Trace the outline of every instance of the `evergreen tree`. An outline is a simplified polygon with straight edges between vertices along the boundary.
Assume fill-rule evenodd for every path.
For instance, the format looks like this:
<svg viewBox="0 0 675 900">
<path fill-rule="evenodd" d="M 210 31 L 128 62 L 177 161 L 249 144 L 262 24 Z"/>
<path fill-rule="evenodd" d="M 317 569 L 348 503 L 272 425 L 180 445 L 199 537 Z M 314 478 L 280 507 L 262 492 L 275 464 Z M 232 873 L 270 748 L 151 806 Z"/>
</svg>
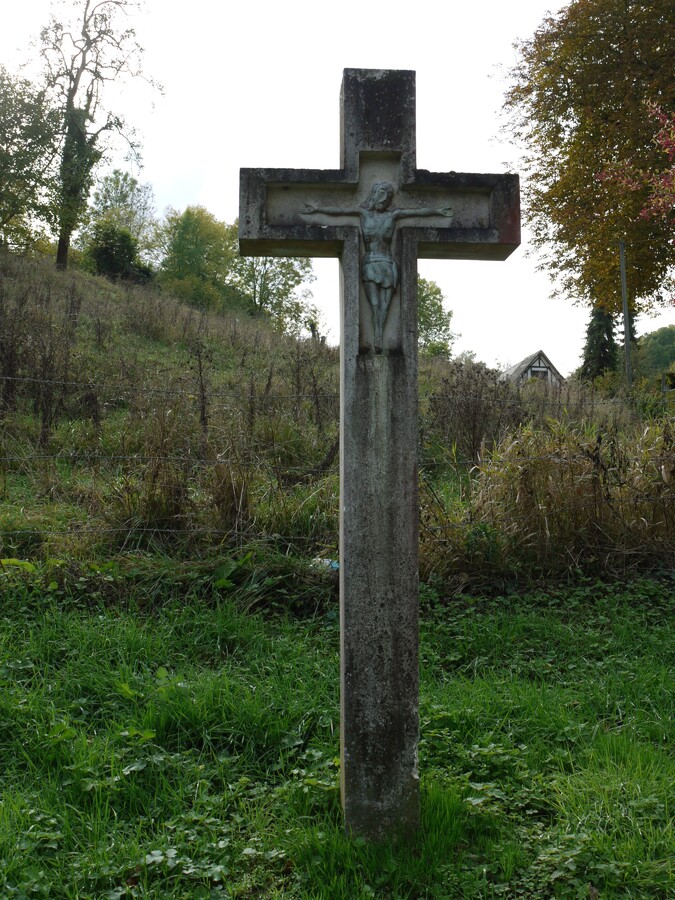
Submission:
<svg viewBox="0 0 675 900">
<path fill-rule="evenodd" d="M 612 314 L 602 307 L 594 306 L 586 333 L 586 340 L 583 352 L 583 361 L 580 372 L 581 378 L 586 381 L 590 381 L 605 373 L 616 371 L 618 362 L 618 349 L 614 334 L 614 318 Z"/>
<path fill-rule="evenodd" d="M 629 351 L 631 362 L 631 372 L 634 372 L 638 346 L 638 341 L 635 328 L 635 314 L 629 307 L 628 314 L 628 329 Z M 626 343 L 625 322 L 622 314 L 619 330 L 617 349 L 617 371 L 626 372 L 626 360 L 625 353 Z"/>
</svg>

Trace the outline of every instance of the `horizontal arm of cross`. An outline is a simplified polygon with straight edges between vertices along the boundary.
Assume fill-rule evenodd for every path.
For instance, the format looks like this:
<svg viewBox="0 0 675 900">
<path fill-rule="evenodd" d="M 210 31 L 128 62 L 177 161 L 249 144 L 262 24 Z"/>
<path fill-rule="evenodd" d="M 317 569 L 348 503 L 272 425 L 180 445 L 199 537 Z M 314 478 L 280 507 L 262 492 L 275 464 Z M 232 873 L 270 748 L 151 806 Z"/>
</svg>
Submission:
<svg viewBox="0 0 675 900">
<path fill-rule="evenodd" d="M 239 235 L 240 253 L 245 256 L 280 256 L 339 257 L 345 237 L 344 225 L 332 225 L 328 227 L 310 223 L 301 214 L 302 205 L 314 202 L 318 194 L 354 195 L 357 185 L 347 180 L 345 170 L 254 169 L 243 167 L 240 171 L 240 204 Z M 285 194 L 293 195 L 294 201 L 294 214 L 270 216 L 269 205 L 270 193 L 282 199 Z"/>
<path fill-rule="evenodd" d="M 331 257 L 340 256 L 349 229 L 358 226 L 358 222 L 349 219 L 355 213 L 358 184 L 348 179 L 345 170 L 242 169 L 240 179 L 240 252 L 244 255 Z M 399 227 L 413 227 L 417 238 L 419 258 L 504 259 L 520 244 L 519 183 L 517 175 L 442 173 L 415 170 L 414 180 L 401 186 L 398 204 L 404 208 Z M 309 206 L 337 217 L 335 221 L 311 222 L 303 212 Z M 442 209 L 453 207 L 453 217 L 444 223 Z M 406 223 L 405 214 L 412 220 Z"/>
</svg>

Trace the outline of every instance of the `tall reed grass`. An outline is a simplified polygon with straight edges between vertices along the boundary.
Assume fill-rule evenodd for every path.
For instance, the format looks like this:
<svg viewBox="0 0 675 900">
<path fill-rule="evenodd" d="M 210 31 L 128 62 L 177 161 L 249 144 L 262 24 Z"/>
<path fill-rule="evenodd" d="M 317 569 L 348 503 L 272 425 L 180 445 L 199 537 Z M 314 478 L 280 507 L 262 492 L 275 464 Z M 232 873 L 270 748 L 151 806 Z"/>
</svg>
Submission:
<svg viewBox="0 0 675 900">
<path fill-rule="evenodd" d="M 671 425 L 666 421 L 623 432 L 603 432 L 596 429 L 583 430 L 553 421 L 541 429 L 529 424 L 504 438 L 474 469 L 473 476 L 460 502 L 445 502 L 437 490 L 423 489 L 422 532 L 422 556 L 425 573 L 468 581 L 482 577 L 513 578 L 527 573 L 536 576 L 574 576 L 581 573 L 617 576 L 648 568 L 668 567 L 675 556 L 675 449 Z"/>
</svg>

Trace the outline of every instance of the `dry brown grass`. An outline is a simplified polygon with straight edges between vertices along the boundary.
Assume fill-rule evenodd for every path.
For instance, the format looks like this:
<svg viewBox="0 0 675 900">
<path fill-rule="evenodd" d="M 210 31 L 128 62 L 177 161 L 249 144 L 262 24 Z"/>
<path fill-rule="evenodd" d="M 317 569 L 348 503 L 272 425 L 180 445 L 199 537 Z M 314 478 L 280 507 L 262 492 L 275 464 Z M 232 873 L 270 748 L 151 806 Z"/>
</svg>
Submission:
<svg viewBox="0 0 675 900">
<path fill-rule="evenodd" d="M 464 582 L 486 578 L 507 578 L 529 573 L 533 576 L 589 574 L 615 576 L 646 569 L 671 566 L 675 553 L 675 449 L 672 427 L 666 420 L 626 432 L 586 431 L 550 421 L 544 428 L 525 426 L 503 440 L 480 462 L 461 503 L 446 503 L 427 489 L 422 517 L 422 558 L 426 571 Z"/>
<path fill-rule="evenodd" d="M 222 546 L 264 541 L 305 555 L 335 554 L 338 526 L 336 443 L 338 428 L 338 352 L 315 341 L 297 341 L 243 315 L 204 314 L 147 287 L 121 286 L 81 273 L 56 273 L 51 263 L 18 259 L 0 255 L 0 533 L 9 554 L 102 555 L 124 548 L 170 548 L 173 553 L 208 554 Z M 519 393 L 482 365 L 422 360 L 421 575 L 462 585 L 583 572 L 614 574 L 671 564 L 675 551 L 675 458 L 671 428 L 666 422 L 642 425 L 635 407 L 574 384 L 549 392 L 537 383 Z"/>
</svg>

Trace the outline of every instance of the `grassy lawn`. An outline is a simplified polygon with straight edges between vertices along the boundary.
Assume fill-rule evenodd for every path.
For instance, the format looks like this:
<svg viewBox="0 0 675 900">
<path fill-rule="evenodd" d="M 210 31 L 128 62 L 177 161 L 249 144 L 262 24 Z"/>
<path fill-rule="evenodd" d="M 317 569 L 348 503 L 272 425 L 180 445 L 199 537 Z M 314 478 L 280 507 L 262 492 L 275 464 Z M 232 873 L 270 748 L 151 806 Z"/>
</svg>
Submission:
<svg viewBox="0 0 675 900">
<path fill-rule="evenodd" d="M 673 889 L 672 787 L 675 770 L 668 754 L 673 702 L 673 584 L 648 580 L 612 587 L 592 583 L 556 593 L 442 604 L 429 587 L 423 587 L 421 733 L 422 829 L 414 845 L 369 846 L 343 837 L 338 792 L 338 628 L 335 601 L 310 616 L 250 610 L 251 584 L 218 588 L 204 574 L 174 586 L 161 577 L 137 580 L 121 601 L 114 573 L 64 582 L 39 582 L 9 567 L 0 599 L 0 779 L 0 896 L 5 897 L 130 898 L 262 897 L 357 898 L 669 897 Z"/>
</svg>

